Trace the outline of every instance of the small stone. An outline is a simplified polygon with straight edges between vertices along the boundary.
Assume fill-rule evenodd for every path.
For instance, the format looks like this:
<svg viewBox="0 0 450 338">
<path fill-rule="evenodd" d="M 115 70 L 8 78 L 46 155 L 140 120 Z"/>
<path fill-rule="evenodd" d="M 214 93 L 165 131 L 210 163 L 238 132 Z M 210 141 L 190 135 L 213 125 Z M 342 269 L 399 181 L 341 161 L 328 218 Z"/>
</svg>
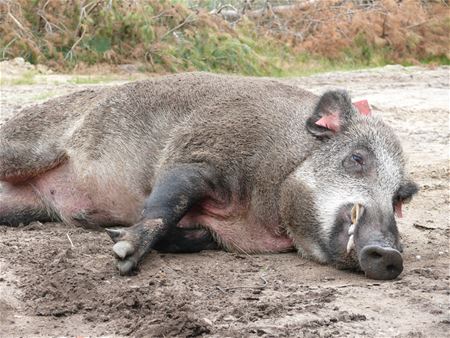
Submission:
<svg viewBox="0 0 450 338">
<path fill-rule="evenodd" d="M 421 260 L 421 256 L 420 255 L 416 255 L 416 259 L 419 260 Z"/>
<path fill-rule="evenodd" d="M 205 324 L 211 326 L 213 325 L 213 322 L 209 319 L 205 317 L 205 318 L 202 319 Z"/>
</svg>

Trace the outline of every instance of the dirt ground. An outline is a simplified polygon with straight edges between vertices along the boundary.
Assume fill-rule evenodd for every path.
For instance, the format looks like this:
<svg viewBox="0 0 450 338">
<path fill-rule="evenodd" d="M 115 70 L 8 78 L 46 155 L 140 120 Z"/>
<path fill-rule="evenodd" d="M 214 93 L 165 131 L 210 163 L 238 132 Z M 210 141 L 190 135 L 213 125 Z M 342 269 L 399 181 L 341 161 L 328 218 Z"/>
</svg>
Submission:
<svg viewBox="0 0 450 338">
<path fill-rule="evenodd" d="M 351 72 L 335 72 L 308 77 L 284 80 L 319 93 L 328 88 L 348 88 L 355 99 L 368 98 L 375 113 L 380 114 L 397 130 L 410 160 L 409 169 L 421 188 L 419 195 L 407 206 L 399 225 L 405 248 L 405 269 L 397 280 L 384 282 L 366 279 L 363 275 L 338 270 L 302 259 L 294 253 L 273 255 L 246 255 L 212 251 L 182 255 L 153 253 L 148 256 L 136 277 L 120 277 L 115 269 L 110 240 L 105 233 L 67 227 L 58 223 L 33 224 L 16 228 L 0 227 L 0 337 L 39 336 L 113 336 L 245 337 L 252 336 L 275 337 L 446 337 L 450 332 L 449 301 L 449 143 L 449 67 L 429 68 L 389 66 L 383 68 Z M 5 120 L 23 106 L 94 85 L 75 85 L 54 74 L 41 75 L 37 84 L 1 86 L 1 120 Z"/>
</svg>

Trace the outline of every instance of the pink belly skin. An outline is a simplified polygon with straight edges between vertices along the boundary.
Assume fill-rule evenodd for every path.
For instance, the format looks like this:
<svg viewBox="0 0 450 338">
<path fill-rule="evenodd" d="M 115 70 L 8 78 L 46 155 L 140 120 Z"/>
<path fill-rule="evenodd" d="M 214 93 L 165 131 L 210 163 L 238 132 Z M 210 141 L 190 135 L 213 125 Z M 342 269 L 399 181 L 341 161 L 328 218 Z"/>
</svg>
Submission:
<svg viewBox="0 0 450 338">
<path fill-rule="evenodd" d="M 285 252 L 294 250 L 292 239 L 288 237 L 278 224 L 260 224 L 252 220 L 245 212 L 245 208 L 234 207 L 239 204 L 235 202 L 225 207 L 209 201 L 205 201 L 200 207 L 195 208 L 185 215 L 178 225 L 181 227 L 190 227 L 200 225 L 210 230 L 214 234 L 217 241 L 227 250 L 245 253 L 272 253 Z"/>
<path fill-rule="evenodd" d="M 70 216 L 82 210 L 88 210 L 93 208 L 93 204 L 88 193 L 84 191 L 80 191 L 80 187 L 77 187 L 78 183 L 71 174 L 66 165 L 64 165 L 47 172 L 33 179 L 32 183 L 49 204 L 56 210 L 65 215 Z"/>
<path fill-rule="evenodd" d="M 93 225 L 98 226 L 116 224 L 126 226 L 132 225 L 138 221 L 144 199 L 143 195 L 134 194 L 125 187 L 121 187 L 114 184 L 108 185 L 101 185 L 97 183 L 93 177 L 78 178 L 72 171 L 68 162 L 33 179 L 30 183 L 33 184 L 47 204 L 58 213 L 64 222 L 69 223 L 76 222 L 76 217 L 84 217 Z"/>
</svg>

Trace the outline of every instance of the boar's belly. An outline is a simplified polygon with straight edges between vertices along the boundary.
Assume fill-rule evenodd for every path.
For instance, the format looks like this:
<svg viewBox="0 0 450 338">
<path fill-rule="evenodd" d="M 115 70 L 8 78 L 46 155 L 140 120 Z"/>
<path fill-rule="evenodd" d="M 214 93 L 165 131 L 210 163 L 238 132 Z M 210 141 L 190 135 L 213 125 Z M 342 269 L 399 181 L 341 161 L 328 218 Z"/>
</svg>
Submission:
<svg viewBox="0 0 450 338">
<path fill-rule="evenodd" d="M 251 221 L 240 212 L 238 208 L 213 206 L 208 203 L 203 203 L 201 206 L 191 209 L 178 224 L 179 227 L 191 227 L 200 226 L 205 228 L 212 232 L 219 245 L 225 249 L 230 251 L 246 253 L 268 253 L 285 252 L 293 250 L 294 246 L 292 240 L 284 233 L 280 234 L 280 229 L 279 225 L 266 225 Z"/>
<path fill-rule="evenodd" d="M 98 183 L 96 176 L 86 175 L 83 178 L 75 174 L 68 162 L 33 179 L 32 184 L 49 207 L 61 217 L 64 222 L 71 223 L 73 222 L 83 226 L 104 226 L 114 224 L 126 226 L 131 225 L 138 220 L 144 197 L 130 191 L 127 187 L 118 185 L 117 181 L 113 181 L 106 185 L 104 181 Z"/>
</svg>

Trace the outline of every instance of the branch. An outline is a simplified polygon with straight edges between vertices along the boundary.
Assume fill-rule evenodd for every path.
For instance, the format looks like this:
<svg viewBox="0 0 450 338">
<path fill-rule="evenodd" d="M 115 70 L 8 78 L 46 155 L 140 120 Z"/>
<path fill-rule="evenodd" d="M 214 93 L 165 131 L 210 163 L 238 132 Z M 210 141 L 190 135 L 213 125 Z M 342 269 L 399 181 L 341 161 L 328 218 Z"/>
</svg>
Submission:
<svg viewBox="0 0 450 338">
<path fill-rule="evenodd" d="M 8 12 L 8 14 L 13 20 L 22 31 L 25 31 L 25 29 L 22 25 L 11 13 L 12 12 Z"/>
<path fill-rule="evenodd" d="M 428 20 L 415 24 L 407 26 L 406 29 L 410 29 L 424 24 L 428 22 Z"/>
<path fill-rule="evenodd" d="M 189 14 L 191 15 L 187 16 L 185 20 L 181 23 L 175 27 L 166 32 L 160 39 L 160 41 L 161 41 L 167 37 L 169 35 L 175 31 L 179 29 L 184 26 L 184 25 L 189 24 L 195 21 L 195 19 L 189 21 L 190 18 L 194 16 L 195 15 Z"/>
<path fill-rule="evenodd" d="M 82 28 L 82 33 L 79 39 L 75 42 L 67 53 L 66 53 L 65 57 L 66 61 L 68 59 L 72 60 L 73 56 L 73 51 L 76 46 L 80 43 L 83 38 L 85 34 L 86 30 Z"/>
</svg>

